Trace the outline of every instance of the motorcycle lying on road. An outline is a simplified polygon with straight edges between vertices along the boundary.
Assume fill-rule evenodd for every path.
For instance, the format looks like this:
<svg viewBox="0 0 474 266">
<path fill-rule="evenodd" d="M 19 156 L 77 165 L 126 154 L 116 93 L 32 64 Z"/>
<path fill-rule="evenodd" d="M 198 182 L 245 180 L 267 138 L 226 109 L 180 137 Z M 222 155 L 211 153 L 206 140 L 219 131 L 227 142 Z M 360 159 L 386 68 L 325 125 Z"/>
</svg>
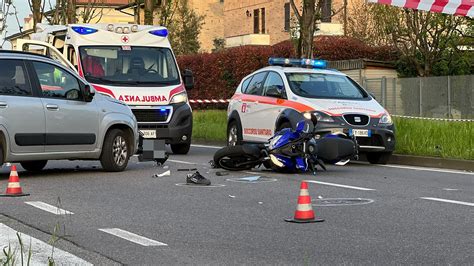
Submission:
<svg viewBox="0 0 474 266">
<path fill-rule="evenodd" d="M 224 147 L 215 153 L 213 162 L 215 166 L 232 171 L 248 170 L 261 165 L 278 171 L 289 172 L 301 171 L 302 172 L 310 171 L 314 174 L 318 165 L 324 170 L 326 170 L 325 164 L 346 164 L 350 159 L 357 158 L 358 154 L 358 146 L 354 137 L 351 138 L 344 134 L 330 134 L 318 139 L 314 138 L 317 134 L 315 131 L 316 120 L 303 120 L 298 123 L 295 130 L 286 128 L 278 132 L 264 144 L 248 144 Z"/>
</svg>

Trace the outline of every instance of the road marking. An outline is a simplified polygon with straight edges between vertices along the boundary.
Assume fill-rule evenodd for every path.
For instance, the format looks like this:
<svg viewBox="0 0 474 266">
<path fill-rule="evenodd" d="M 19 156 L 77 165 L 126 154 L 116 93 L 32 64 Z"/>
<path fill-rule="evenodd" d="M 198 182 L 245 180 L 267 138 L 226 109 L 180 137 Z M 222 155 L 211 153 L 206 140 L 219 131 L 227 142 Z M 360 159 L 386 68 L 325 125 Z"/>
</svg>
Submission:
<svg viewBox="0 0 474 266">
<path fill-rule="evenodd" d="M 168 246 L 167 244 L 144 237 L 118 228 L 108 228 L 104 229 L 98 229 L 98 230 L 118 237 L 135 243 L 144 246 Z"/>
<path fill-rule="evenodd" d="M 449 188 L 444 188 L 441 190 L 450 191 L 459 191 L 459 189 Z"/>
<path fill-rule="evenodd" d="M 39 201 L 32 201 L 28 202 L 24 202 L 27 204 L 42 210 L 52 213 L 56 215 L 67 215 L 74 214 L 74 213 L 60 208 L 55 206 L 50 205 L 46 203 Z"/>
<path fill-rule="evenodd" d="M 457 174 L 472 175 L 474 176 L 474 172 L 469 172 L 458 170 L 449 170 L 434 168 L 429 168 L 410 166 L 390 165 L 380 165 L 378 166 L 393 168 L 407 169 L 421 171 L 429 171 L 445 173 Z"/>
<path fill-rule="evenodd" d="M 24 245 L 24 259 L 27 259 L 29 250 L 31 249 L 31 258 L 30 265 L 48 265 L 48 259 L 51 255 L 53 248 L 52 246 L 42 241 L 32 237 L 26 234 L 20 233 L 20 237 Z M 20 246 L 17 235 L 17 231 L 1 223 L 0 224 L 0 249 L 11 247 L 11 250 L 16 250 L 16 262 L 21 261 Z M 55 247 L 53 257 L 56 265 L 93 265 L 86 261 L 72 254 Z"/>
<path fill-rule="evenodd" d="M 166 161 L 172 162 L 184 164 L 195 165 L 199 164 L 198 163 L 186 162 L 187 161 L 173 160 L 169 159 Z"/>
<path fill-rule="evenodd" d="M 193 144 L 190 146 L 195 147 L 202 148 L 217 149 L 221 149 L 222 147 L 217 146 L 203 145 L 199 145 Z"/>
<path fill-rule="evenodd" d="M 474 203 L 458 201 L 445 199 L 438 198 L 426 197 L 421 197 L 421 199 L 423 199 L 435 201 L 450 203 L 456 204 L 469 206 L 474 207 Z"/>
<path fill-rule="evenodd" d="M 339 187 L 351 189 L 366 191 L 375 191 L 375 189 L 366 188 L 362 187 L 351 186 L 339 184 L 324 182 L 312 180 L 305 180 L 306 182 L 319 184 L 324 185 Z"/>
</svg>

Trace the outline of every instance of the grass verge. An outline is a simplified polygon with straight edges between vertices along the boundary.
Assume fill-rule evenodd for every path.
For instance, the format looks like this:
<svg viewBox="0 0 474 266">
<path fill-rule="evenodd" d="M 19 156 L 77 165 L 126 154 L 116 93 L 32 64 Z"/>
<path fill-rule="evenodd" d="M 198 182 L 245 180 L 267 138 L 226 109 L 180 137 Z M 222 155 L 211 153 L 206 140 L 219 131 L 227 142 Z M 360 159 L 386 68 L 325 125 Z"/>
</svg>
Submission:
<svg viewBox="0 0 474 266">
<path fill-rule="evenodd" d="M 425 156 L 470 160 L 474 160 L 474 122 L 455 122 L 399 118 L 394 118 L 396 129 L 396 139 L 397 143 L 395 152 L 399 154 Z M 193 113 L 194 124 L 193 125 L 193 139 L 204 141 L 226 141 L 226 135 L 227 118 L 225 110 L 200 110 Z"/>
<path fill-rule="evenodd" d="M 396 153 L 403 154 L 448 158 L 459 159 L 474 160 L 474 122 L 468 122 L 440 121 L 400 118 L 394 118 L 396 129 Z"/>
</svg>

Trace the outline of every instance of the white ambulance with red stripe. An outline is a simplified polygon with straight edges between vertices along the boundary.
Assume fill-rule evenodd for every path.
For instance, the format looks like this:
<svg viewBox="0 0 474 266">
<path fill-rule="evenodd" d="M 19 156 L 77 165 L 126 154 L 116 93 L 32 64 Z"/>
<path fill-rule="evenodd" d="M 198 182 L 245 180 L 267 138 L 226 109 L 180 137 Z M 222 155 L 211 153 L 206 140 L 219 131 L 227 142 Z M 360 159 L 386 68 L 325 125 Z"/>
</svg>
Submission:
<svg viewBox="0 0 474 266">
<path fill-rule="evenodd" d="M 326 69 L 327 62 L 322 60 L 274 58 L 270 58 L 269 62 L 270 66 L 256 71 L 243 79 L 237 88 L 228 106 L 228 124 L 227 129 L 228 145 L 234 145 L 244 143 L 265 143 L 275 132 L 285 128 L 294 128 L 299 121 L 316 117 L 318 122 L 316 126 L 319 138 L 327 134 L 342 133 L 355 136 L 360 146 L 360 152 L 367 153 L 367 159 L 372 163 L 386 163 L 391 155 L 395 147 L 395 129 L 391 118 L 388 112 L 366 91 L 349 77 L 339 71 Z"/>
<path fill-rule="evenodd" d="M 17 50 L 31 50 L 43 46 L 42 52 L 77 70 L 80 75 L 93 85 L 96 91 L 122 101 L 130 106 L 137 119 L 139 128 L 145 138 L 166 140 L 174 153 L 185 154 L 189 151 L 192 131 L 192 111 L 188 101 L 186 89 L 191 89 L 194 85 L 192 72 L 185 70 L 181 75 L 168 38 L 168 29 L 161 27 L 127 24 L 79 24 L 64 26 L 45 26 L 33 35 L 33 40 L 18 40 L 17 45 Z"/>
</svg>

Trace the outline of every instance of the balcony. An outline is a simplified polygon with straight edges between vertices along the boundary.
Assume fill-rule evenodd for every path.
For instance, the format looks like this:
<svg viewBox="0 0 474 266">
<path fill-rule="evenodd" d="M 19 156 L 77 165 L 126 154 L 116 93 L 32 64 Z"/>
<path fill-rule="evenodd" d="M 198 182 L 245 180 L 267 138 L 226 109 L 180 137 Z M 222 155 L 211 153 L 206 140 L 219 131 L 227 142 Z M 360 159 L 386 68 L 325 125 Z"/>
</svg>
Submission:
<svg viewBox="0 0 474 266">
<path fill-rule="evenodd" d="M 266 34 L 248 34 L 246 35 L 241 35 L 237 36 L 229 37 L 226 38 L 226 47 L 232 47 L 250 45 L 270 45 L 270 35 Z"/>
</svg>

